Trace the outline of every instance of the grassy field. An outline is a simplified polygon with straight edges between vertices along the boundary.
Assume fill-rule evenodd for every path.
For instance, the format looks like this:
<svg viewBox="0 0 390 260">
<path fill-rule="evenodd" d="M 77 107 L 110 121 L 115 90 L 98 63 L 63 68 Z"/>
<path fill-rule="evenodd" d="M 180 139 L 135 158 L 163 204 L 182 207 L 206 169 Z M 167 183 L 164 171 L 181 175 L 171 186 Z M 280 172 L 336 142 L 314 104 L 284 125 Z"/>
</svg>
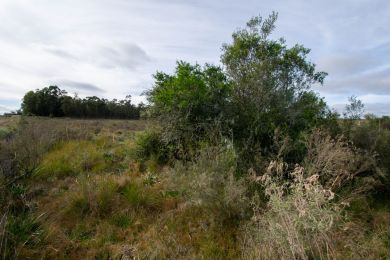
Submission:
<svg viewBox="0 0 390 260">
<path fill-rule="evenodd" d="M 302 213 L 299 209 L 306 209 L 313 213 L 313 221 L 330 221 L 321 216 L 332 216 L 331 221 L 338 221 L 333 208 L 316 208 L 316 200 L 309 200 L 311 207 L 296 208 L 289 206 L 301 202 L 303 198 L 282 201 L 275 197 L 275 204 L 269 204 L 269 214 L 259 212 L 248 216 L 250 204 L 245 183 L 249 180 L 235 181 L 232 176 L 222 180 L 220 172 L 231 172 L 233 156 L 228 150 L 215 157 L 215 151 L 203 151 L 197 164 L 189 167 L 180 164 L 168 166 L 159 164 L 155 159 L 140 160 L 137 142 L 145 131 L 153 126 L 145 121 L 105 120 L 86 120 L 12 117 L 0 119 L 0 126 L 3 133 L 1 146 L 2 172 L 5 177 L 1 179 L 0 257 L 6 259 L 12 258 L 29 259 L 228 259 L 278 258 L 272 251 L 275 246 L 284 247 L 283 232 L 278 232 L 279 228 L 290 228 L 282 225 L 286 216 L 299 219 Z M 332 240 L 332 251 L 322 251 L 322 258 L 354 259 L 358 258 L 385 259 L 390 255 L 390 204 L 371 204 L 368 198 L 362 197 L 351 202 L 348 209 L 341 214 L 349 217 L 330 230 L 323 231 L 315 229 L 295 245 L 305 247 L 308 239 L 316 239 L 326 234 L 326 240 Z M 270 228 L 251 232 L 255 226 L 251 222 Z M 260 214 L 265 222 L 252 222 L 256 214 Z M 16 170 L 22 173 L 16 177 L 11 173 Z M 21 161 L 17 166 L 13 165 L 14 160 Z M 260 247 L 256 241 L 263 241 Z M 314 225 L 309 221 L 304 225 Z M 10 161 L 10 167 L 5 166 Z"/>
</svg>

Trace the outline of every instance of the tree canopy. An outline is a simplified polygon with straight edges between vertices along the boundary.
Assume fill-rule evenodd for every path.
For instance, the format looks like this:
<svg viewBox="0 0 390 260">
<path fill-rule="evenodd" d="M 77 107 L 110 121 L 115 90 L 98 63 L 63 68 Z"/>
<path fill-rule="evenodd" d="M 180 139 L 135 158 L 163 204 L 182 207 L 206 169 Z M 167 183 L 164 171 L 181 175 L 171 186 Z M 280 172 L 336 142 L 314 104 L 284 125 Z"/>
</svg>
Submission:
<svg viewBox="0 0 390 260">
<path fill-rule="evenodd" d="M 136 106 L 131 103 L 131 96 L 127 96 L 125 99 L 121 100 L 114 99 L 110 100 L 93 96 L 81 99 L 76 95 L 73 97 L 69 96 L 66 91 L 62 90 L 57 86 L 51 86 L 27 92 L 24 97 L 22 103 L 22 110 L 24 115 L 48 116 L 59 117 L 63 116 L 70 117 L 97 118 L 115 118 L 138 119 L 140 116 L 140 110 L 144 108 L 142 104 Z"/>
<path fill-rule="evenodd" d="M 202 68 L 199 64 L 194 65 L 181 61 L 177 63 L 175 75 L 169 75 L 162 72 L 158 72 L 154 75 L 155 81 L 155 87 L 148 93 L 149 101 L 154 104 L 155 112 L 160 115 L 166 113 L 179 113 L 183 116 L 188 116 L 189 120 L 196 121 L 205 120 L 217 116 L 223 111 L 222 107 L 231 89 L 229 82 L 226 76 L 220 67 L 207 64 Z"/>
<path fill-rule="evenodd" d="M 232 42 L 223 45 L 221 59 L 223 67 L 208 65 L 203 66 L 190 64 L 185 62 L 178 62 L 175 73 L 171 75 L 161 72 L 156 73 L 154 88 L 147 93 L 153 115 L 160 119 L 165 133 L 165 140 L 173 131 L 176 135 L 189 136 L 193 139 L 198 140 L 209 138 L 209 133 L 204 129 L 210 125 L 218 125 L 222 135 L 234 141 L 236 148 L 248 157 L 252 154 L 266 154 L 272 152 L 275 139 L 275 132 L 281 132 L 293 140 L 297 139 L 302 132 L 324 123 L 332 117 L 332 112 L 327 108 L 325 101 L 310 89 L 315 84 L 322 85 L 327 73 L 317 71 L 314 64 L 308 60 L 307 56 L 310 50 L 298 44 L 292 47 L 288 47 L 284 39 L 274 40 L 269 38 L 276 25 L 277 13 L 272 13 L 268 18 L 254 17 L 248 22 L 246 27 L 233 33 Z"/>
<path fill-rule="evenodd" d="M 254 17 L 248 22 L 246 27 L 233 33 L 231 43 L 223 45 L 221 60 L 225 67 L 227 76 L 231 80 L 233 88 L 230 98 L 232 127 L 235 139 L 250 150 L 250 153 L 257 152 L 267 153 L 272 145 L 274 132 L 278 129 L 293 138 L 298 137 L 300 132 L 307 130 L 318 124 L 327 117 L 330 113 L 326 106 L 325 102 L 312 91 L 311 87 L 316 84 L 322 84 L 328 73 L 316 71 L 315 65 L 308 60 L 307 56 L 310 50 L 298 44 L 292 47 L 288 47 L 284 39 L 274 40 L 269 38 L 276 25 L 277 13 L 272 13 L 268 18 Z"/>
</svg>

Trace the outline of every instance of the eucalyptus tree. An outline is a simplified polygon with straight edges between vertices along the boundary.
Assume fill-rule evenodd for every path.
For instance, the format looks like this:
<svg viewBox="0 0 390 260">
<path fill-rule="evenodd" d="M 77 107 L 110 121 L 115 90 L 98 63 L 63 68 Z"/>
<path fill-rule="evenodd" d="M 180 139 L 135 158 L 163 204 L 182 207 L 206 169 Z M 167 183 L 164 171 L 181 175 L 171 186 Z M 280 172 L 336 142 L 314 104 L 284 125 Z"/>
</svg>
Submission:
<svg viewBox="0 0 390 260">
<path fill-rule="evenodd" d="M 307 60 L 310 50 L 298 44 L 289 47 L 284 39 L 272 39 L 271 35 L 275 28 L 275 24 L 278 14 L 273 12 L 268 18 L 264 19 L 260 16 L 250 19 L 245 28 L 239 30 L 233 33 L 231 43 L 224 44 L 221 59 L 229 79 L 232 83 L 232 90 L 230 98 L 230 115 L 234 137 L 240 148 L 248 154 L 262 153 L 267 154 L 272 151 L 276 131 L 282 132 L 293 139 L 297 138 L 301 132 L 316 126 L 330 113 L 326 106 L 325 102 L 310 89 L 314 85 L 323 83 L 327 73 L 317 71 L 315 64 Z"/>
</svg>

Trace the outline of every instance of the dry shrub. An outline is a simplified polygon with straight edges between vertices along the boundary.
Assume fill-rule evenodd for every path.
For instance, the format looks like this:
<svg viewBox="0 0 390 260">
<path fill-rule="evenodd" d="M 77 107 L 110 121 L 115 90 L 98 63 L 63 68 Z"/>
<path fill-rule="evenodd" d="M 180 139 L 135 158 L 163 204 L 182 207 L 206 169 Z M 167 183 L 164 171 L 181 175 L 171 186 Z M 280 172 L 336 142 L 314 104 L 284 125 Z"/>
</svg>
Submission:
<svg viewBox="0 0 390 260">
<path fill-rule="evenodd" d="M 322 186 L 319 181 L 319 175 L 313 175 L 309 177 L 305 177 L 304 169 L 300 166 L 296 166 L 293 171 L 287 173 L 290 180 L 285 179 L 287 167 L 286 163 L 280 163 L 272 161 L 264 175 L 260 177 L 254 177 L 255 181 L 261 182 L 265 188 L 265 193 L 269 199 L 266 209 L 256 207 L 257 203 L 254 203 L 254 214 L 251 222 L 246 226 L 243 247 L 243 258 L 248 259 L 289 259 L 330 258 L 334 257 L 333 243 L 330 239 L 329 236 L 336 223 L 341 220 L 341 205 L 333 202 L 334 194 L 332 191 Z"/>
<path fill-rule="evenodd" d="M 306 140 L 307 155 L 304 161 L 305 175 L 307 176 L 318 175 L 320 183 L 326 188 L 336 192 L 348 193 L 350 198 L 374 188 L 379 183 L 380 171 L 376 165 L 375 158 L 364 152 L 355 148 L 351 145 L 342 137 L 334 139 L 319 130 L 315 130 Z"/>
<path fill-rule="evenodd" d="M 317 258 L 334 258 L 340 256 L 336 251 L 336 245 L 343 244 L 334 234 L 347 227 L 344 223 L 346 219 L 343 208 L 364 193 L 375 188 L 379 183 L 381 171 L 376 167 L 375 157 L 355 148 L 342 137 L 334 139 L 319 130 L 314 130 L 306 139 L 307 154 L 303 162 L 303 167 L 298 165 L 293 166 L 282 162 L 271 161 L 264 175 L 251 178 L 263 185 L 268 199 L 267 207 L 260 208 L 258 202 L 253 202 L 254 208 L 254 217 L 250 224 L 245 227 L 244 258 L 285 259 L 298 258 L 302 259 Z M 355 244 L 351 242 L 352 247 L 357 248 Z"/>
</svg>

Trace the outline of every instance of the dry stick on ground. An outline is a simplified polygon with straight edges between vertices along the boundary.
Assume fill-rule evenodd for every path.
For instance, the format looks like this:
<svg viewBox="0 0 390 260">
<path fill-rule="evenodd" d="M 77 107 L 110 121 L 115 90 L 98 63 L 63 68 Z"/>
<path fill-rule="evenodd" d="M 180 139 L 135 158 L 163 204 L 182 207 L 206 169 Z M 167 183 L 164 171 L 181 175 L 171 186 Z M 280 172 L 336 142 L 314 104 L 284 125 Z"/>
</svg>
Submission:
<svg viewBox="0 0 390 260">
<path fill-rule="evenodd" d="M 6 211 L 3 215 L 0 221 L 0 253 L 2 252 L 4 253 L 2 258 L 5 259 L 6 247 L 7 242 L 6 233 L 6 229 L 7 217 L 8 212 Z M 2 251 L 3 247 L 3 242 L 4 244 L 4 251 Z"/>
</svg>

